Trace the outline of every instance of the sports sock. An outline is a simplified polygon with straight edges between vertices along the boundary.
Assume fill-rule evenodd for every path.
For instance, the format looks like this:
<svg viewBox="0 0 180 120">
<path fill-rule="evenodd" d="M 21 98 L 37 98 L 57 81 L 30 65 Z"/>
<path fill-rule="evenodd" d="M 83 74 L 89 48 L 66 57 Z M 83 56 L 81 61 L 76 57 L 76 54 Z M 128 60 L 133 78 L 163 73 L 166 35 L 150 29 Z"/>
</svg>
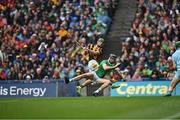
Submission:
<svg viewBox="0 0 180 120">
<path fill-rule="evenodd" d="M 91 85 L 95 85 L 96 83 L 97 82 L 92 82 Z"/>
<path fill-rule="evenodd" d="M 71 82 L 75 80 L 72 78 L 68 80 Z"/>
<path fill-rule="evenodd" d="M 99 88 L 95 91 L 95 93 L 99 93 L 102 89 L 101 87 Z"/>
<path fill-rule="evenodd" d="M 82 88 L 85 86 L 82 84 L 79 86 Z"/>
<path fill-rule="evenodd" d="M 77 86 L 77 90 L 79 90 L 80 91 L 82 87 L 81 86 Z"/>
</svg>

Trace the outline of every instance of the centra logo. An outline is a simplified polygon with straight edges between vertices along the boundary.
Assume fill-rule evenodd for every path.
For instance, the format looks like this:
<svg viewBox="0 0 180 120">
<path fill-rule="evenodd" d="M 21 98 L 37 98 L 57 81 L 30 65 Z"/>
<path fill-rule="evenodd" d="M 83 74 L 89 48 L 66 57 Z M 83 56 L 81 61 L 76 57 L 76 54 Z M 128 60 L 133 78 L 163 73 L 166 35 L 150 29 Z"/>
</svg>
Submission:
<svg viewBox="0 0 180 120">
<path fill-rule="evenodd" d="M 144 85 L 129 85 L 126 83 L 121 83 L 120 85 L 121 87 L 116 89 L 117 93 L 123 95 L 129 94 L 130 95 L 146 94 L 149 95 L 159 94 L 162 95 L 167 93 L 168 91 L 168 86 L 164 85 L 154 85 L 150 84 Z"/>
</svg>

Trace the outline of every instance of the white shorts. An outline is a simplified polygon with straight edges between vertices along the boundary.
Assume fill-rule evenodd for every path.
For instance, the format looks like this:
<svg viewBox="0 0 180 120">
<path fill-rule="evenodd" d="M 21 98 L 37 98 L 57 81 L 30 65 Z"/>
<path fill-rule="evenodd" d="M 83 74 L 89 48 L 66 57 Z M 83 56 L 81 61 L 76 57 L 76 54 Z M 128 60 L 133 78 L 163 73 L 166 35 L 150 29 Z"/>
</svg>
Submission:
<svg viewBox="0 0 180 120">
<path fill-rule="evenodd" d="M 180 79 L 180 70 L 176 70 L 178 71 L 175 71 L 175 76 L 179 81 Z"/>
<path fill-rule="evenodd" d="M 96 82 L 97 80 L 101 80 L 103 78 L 101 78 L 97 75 L 95 71 L 92 71 L 93 75 L 93 81 Z"/>
</svg>

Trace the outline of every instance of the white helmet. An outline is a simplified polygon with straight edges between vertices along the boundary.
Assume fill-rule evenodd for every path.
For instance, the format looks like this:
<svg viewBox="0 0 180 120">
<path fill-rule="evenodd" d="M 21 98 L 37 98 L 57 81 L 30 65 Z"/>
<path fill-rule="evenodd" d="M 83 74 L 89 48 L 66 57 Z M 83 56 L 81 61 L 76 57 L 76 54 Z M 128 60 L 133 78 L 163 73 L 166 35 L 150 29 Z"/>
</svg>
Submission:
<svg viewBox="0 0 180 120">
<path fill-rule="evenodd" d="M 99 65 L 97 61 L 95 60 L 90 60 L 88 63 L 88 69 L 91 71 L 96 71 L 97 70 Z"/>
</svg>

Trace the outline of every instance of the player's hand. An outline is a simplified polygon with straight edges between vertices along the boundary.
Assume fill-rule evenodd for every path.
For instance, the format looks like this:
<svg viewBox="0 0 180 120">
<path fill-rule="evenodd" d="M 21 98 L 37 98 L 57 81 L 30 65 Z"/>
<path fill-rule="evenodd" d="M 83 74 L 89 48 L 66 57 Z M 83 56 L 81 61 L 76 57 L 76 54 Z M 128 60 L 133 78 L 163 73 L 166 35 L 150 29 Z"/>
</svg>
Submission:
<svg viewBox="0 0 180 120">
<path fill-rule="evenodd" d="M 120 64 L 121 63 L 118 63 L 114 66 L 118 67 Z"/>
<path fill-rule="evenodd" d="M 82 47 L 83 50 L 87 50 L 87 48 L 86 47 Z"/>
</svg>

